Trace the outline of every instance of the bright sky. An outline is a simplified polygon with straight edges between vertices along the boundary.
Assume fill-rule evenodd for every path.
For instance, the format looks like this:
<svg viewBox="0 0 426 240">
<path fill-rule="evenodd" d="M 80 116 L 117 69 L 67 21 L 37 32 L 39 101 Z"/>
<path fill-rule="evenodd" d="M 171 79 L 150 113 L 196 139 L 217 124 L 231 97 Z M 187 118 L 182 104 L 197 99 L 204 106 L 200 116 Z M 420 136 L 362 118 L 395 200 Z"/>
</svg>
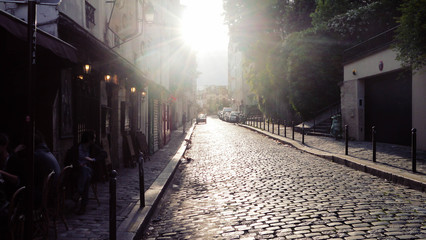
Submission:
<svg viewBox="0 0 426 240">
<path fill-rule="evenodd" d="M 227 85 L 228 69 L 228 29 L 223 20 L 223 5 L 222 0 L 181 0 L 181 4 L 186 7 L 183 19 L 182 33 L 186 43 L 187 43 L 197 52 L 198 70 L 201 74 L 198 79 L 198 90 L 210 85 Z"/>
</svg>

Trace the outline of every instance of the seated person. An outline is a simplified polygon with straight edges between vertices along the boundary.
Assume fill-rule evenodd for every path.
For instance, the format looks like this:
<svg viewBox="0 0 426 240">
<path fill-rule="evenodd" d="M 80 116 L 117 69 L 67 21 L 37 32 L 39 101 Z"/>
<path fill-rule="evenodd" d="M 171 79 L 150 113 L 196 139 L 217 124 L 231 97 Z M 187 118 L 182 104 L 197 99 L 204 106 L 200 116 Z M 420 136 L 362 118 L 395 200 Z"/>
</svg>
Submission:
<svg viewBox="0 0 426 240">
<path fill-rule="evenodd" d="M 88 200 L 89 187 L 92 180 L 93 174 L 93 163 L 97 162 L 101 162 L 105 161 L 106 156 L 106 152 L 101 149 L 95 142 L 96 136 L 95 132 L 92 130 L 88 130 L 83 132 L 81 137 L 81 141 L 78 147 L 78 160 L 79 170 L 77 186 L 77 191 L 81 198 L 80 210 L 76 214 L 84 214 L 85 212 Z"/>
<path fill-rule="evenodd" d="M 14 159 L 14 155 L 9 154 L 8 149 L 9 143 L 9 139 L 6 134 L 0 133 L 0 235 L 4 235 L 7 229 L 7 221 L 8 209 L 11 198 L 15 190 L 18 189 L 20 181 L 18 176 L 8 171 L 8 164 L 15 161 Z"/>
<path fill-rule="evenodd" d="M 53 177 L 55 183 L 58 178 L 61 170 L 59 164 L 57 160 L 45 143 L 44 137 L 40 131 L 36 131 L 34 140 L 35 144 L 34 155 L 34 179 L 35 205 L 36 207 L 40 205 L 42 197 L 42 193 L 44 181 L 48 174 L 52 172 L 52 169 L 55 173 Z"/>
<path fill-rule="evenodd" d="M 25 151 L 22 151 L 26 148 L 22 145 L 16 146 L 14 153 L 9 153 L 8 149 L 9 145 L 9 139 L 6 134 L 0 133 L 0 171 L 2 182 L 8 198 L 9 200 L 17 189 L 25 184 L 25 174 L 23 166 L 24 164 L 23 162 Z"/>
</svg>

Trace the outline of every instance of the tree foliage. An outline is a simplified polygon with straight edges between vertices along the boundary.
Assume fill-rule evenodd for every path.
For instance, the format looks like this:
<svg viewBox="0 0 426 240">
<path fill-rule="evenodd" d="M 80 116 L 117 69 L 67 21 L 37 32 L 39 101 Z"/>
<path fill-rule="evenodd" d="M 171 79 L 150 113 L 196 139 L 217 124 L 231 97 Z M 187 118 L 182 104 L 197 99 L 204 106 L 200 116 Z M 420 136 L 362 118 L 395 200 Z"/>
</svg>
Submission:
<svg viewBox="0 0 426 240">
<path fill-rule="evenodd" d="M 398 52 L 397 59 L 401 60 L 405 65 L 410 66 L 415 70 L 418 70 L 424 66 L 426 66 L 426 0 L 412 0 L 404 2 L 400 9 L 402 14 L 398 21 L 400 25 L 397 30 L 397 34 L 395 48 Z"/>
<path fill-rule="evenodd" d="M 342 81 L 341 54 L 342 47 L 332 38 L 323 32 L 308 31 L 292 33 L 286 40 L 283 51 L 287 57 L 287 77 L 289 93 L 288 94 L 290 103 L 293 109 L 305 120 L 315 116 L 318 110 L 335 103 L 339 100 L 339 88 L 338 83 Z"/>
<path fill-rule="evenodd" d="M 246 58 L 245 64 L 247 76 L 245 76 L 258 100 L 260 109 L 268 116 L 276 116 L 288 119 L 296 114 L 305 119 L 312 117 L 316 111 L 336 102 L 340 99 L 339 84 L 343 79 L 342 72 L 342 52 L 344 48 L 365 40 L 379 33 L 396 26 L 398 18 L 401 25 L 398 31 L 398 41 L 396 45 L 400 52 L 399 58 L 411 65 L 425 65 L 425 38 L 426 0 L 281 0 L 224 0 L 225 17 L 230 31 L 231 41 L 238 43 Z M 399 7 L 403 1 L 407 3 Z"/>
</svg>

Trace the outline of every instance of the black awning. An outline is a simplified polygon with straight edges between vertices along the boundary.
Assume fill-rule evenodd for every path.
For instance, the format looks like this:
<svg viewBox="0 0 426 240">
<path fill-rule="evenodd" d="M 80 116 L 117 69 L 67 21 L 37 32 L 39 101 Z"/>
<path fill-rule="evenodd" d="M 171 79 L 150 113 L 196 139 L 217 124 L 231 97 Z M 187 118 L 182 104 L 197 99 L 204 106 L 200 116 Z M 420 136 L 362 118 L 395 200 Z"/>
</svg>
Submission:
<svg viewBox="0 0 426 240">
<path fill-rule="evenodd" d="M 71 45 L 58 38 L 47 33 L 40 29 L 37 29 L 37 45 L 42 47 L 52 52 L 57 56 L 75 63 L 78 61 L 76 49 Z M 0 10 L 0 27 L 6 30 L 16 37 L 26 42 L 27 40 L 27 24 L 26 22 L 11 15 L 4 11 Z"/>
</svg>

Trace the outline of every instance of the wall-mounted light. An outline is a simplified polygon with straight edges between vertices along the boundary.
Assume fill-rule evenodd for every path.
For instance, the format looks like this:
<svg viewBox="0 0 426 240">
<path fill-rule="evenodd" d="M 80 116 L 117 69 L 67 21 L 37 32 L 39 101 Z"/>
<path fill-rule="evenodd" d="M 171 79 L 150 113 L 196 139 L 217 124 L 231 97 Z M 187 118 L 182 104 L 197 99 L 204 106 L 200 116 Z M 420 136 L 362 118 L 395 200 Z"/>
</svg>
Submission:
<svg viewBox="0 0 426 240">
<path fill-rule="evenodd" d="M 353 75 L 356 75 L 357 74 L 356 69 L 353 69 L 352 72 Z"/>
<path fill-rule="evenodd" d="M 92 67 L 90 64 L 85 64 L 83 67 L 83 72 L 86 74 L 90 74 Z"/>
<path fill-rule="evenodd" d="M 81 80 L 85 79 L 84 78 L 83 75 L 78 75 L 77 78 Z"/>
<path fill-rule="evenodd" d="M 147 93 L 144 91 L 142 91 L 141 94 L 142 101 L 144 101 L 145 98 Z"/>
<path fill-rule="evenodd" d="M 111 75 L 108 74 L 104 76 L 104 79 L 106 83 L 110 83 L 111 81 Z"/>
<path fill-rule="evenodd" d="M 135 87 L 131 87 L 131 89 L 130 89 L 132 93 L 135 93 L 136 92 L 136 88 Z"/>
</svg>

